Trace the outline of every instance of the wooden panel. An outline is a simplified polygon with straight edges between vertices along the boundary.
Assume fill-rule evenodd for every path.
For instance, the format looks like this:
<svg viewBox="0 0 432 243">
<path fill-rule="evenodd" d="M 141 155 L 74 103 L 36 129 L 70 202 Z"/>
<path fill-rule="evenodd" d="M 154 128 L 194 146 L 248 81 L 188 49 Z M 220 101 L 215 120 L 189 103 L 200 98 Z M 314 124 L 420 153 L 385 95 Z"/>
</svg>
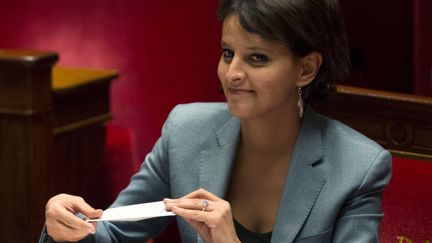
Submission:
<svg viewBox="0 0 432 243">
<path fill-rule="evenodd" d="M 327 99 L 322 102 L 316 102 L 312 105 L 319 111 L 343 122 L 374 140 L 378 142 L 384 147 L 390 150 L 396 155 L 403 157 L 417 158 L 425 160 L 432 160 L 432 97 L 419 96 L 361 88 L 339 85 L 336 90 L 335 94 L 330 95 Z"/>
<path fill-rule="evenodd" d="M 103 164 L 105 129 L 103 122 L 110 119 L 109 104 L 109 82 L 118 75 L 114 70 L 101 71 L 78 69 L 55 68 L 52 76 L 52 67 L 58 58 L 56 53 L 47 52 L 0 50 L 0 170 L 3 174 L 0 178 L 0 206 L 3 210 L 3 221 L 8 223 L 0 224 L 0 242 L 37 242 L 43 224 L 45 204 L 49 197 L 60 192 L 68 192 L 88 196 L 92 202 L 101 201 L 91 193 L 93 180 Z"/>
<path fill-rule="evenodd" d="M 52 98 L 50 90 L 51 80 L 51 67 L 57 59 L 57 55 L 53 53 L 38 52 L 26 53 L 1 50 L 0 55 L 0 168 L 1 173 L 0 182 L 0 206 L 3 210 L 4 223 L 0 227 L 0 235 L 3 242 L 35 242 L 36 228 L 40 228 L 42 217 L 39 210 L 44 207 L 43 201 L 46 201 L 49 189 L 45 186 L 48 182 L 48 166 L 47 162 L 51 160 L 52 138 L 51 106 Z"/>
</svg>

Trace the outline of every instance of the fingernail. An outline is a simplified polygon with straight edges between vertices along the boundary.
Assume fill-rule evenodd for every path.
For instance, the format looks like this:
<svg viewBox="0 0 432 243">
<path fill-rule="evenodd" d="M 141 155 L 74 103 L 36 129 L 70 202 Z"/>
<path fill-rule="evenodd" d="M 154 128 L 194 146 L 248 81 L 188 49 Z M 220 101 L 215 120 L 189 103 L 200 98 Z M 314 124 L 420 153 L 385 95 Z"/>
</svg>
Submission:
<svg viewBox="0 0 432 243">
<path fill-rule="evenodd" d="M 87 231 L 91 234 L 95 234 L 95 228 L 91 226 L 89 226 L 88 228 L 87 226 Z"/>
<path fill-rule="evenodd" d="M 166 198 L 164 198 L 163 201 L 165 203 L 172 202 L 172 199 Z"/>
</svg>

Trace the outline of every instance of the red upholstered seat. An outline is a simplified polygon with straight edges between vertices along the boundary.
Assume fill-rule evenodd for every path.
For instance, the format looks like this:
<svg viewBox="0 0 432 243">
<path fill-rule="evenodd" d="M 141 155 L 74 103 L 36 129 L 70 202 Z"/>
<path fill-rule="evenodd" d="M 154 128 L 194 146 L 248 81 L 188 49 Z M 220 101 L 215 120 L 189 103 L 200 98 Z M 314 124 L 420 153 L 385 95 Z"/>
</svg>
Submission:
<svg viewBox="0 0 432 243">
<path fill-rule="evenodd" d="M 136 154 L 133 150 L 133 140 L 130 131 L 126 128 L 115 124 L 109 123 L 107 127 L 105 149 L 105 159 L 106 163 L 105 176 L 106 185 L 110 199 L 114 200 L 119 192 L 128 185 L 132 175 L 138 171 L 139 163 Z"/>
<path fill-rule="evenodd" d="M 394 157 L 393 160 L 393 175 L 390 183 L 384 193 L 383 206 L 385 215 L 381 227 L 381 242 L 424 243 L 432 242 L 432 161 L 424 161 Z"/>
</svg>

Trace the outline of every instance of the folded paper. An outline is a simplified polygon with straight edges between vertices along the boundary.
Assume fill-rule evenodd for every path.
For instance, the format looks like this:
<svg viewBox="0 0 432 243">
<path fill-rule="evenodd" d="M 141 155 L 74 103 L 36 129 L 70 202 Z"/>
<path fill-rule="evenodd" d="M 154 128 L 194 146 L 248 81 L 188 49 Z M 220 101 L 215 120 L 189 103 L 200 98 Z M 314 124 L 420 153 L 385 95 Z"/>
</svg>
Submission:
<svg viewBox="0 0 432 243">
<path fill-rule="evenodd" d="M 144 203 L 118 207 L 113 208 L 109 208 L 104 211 L 102 217 L 98 218 L 87 219 L 88 222 L 105 221 L 137 221 L 157 217 L 174 216 L 175 214 L 170 211 L 167 211 L 163 202 L 161 200 L 156 202 Z"/>
</svg>

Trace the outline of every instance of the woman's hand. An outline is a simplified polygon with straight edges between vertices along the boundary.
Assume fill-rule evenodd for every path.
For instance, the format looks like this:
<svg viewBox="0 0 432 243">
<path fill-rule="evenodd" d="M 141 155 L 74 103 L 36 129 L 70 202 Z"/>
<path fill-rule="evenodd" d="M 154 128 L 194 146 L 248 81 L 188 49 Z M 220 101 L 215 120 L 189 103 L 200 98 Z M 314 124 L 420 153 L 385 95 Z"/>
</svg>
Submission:
<svg viewBox="0 0 432 243">
<path fill-rule="evenodd" d="M 89 223 L 75 216 L 76 213 L 81 213 L 89 218 L 96 218 L 102 215 L 103 211 L 99 209 L 95 210 L 80 197 L 64 194 L 60 194 L 53 197 L 47 202 L 45 215 L 46 215 L 45 225 L 46 225 L 48 234 L 57 242 L 74 241 L 78 241 L 90 234 L 94 234 L 96 230 L 95 224 Z"/>
<path fill-rule="evenodd" d="M 179 199 L 163 199 L 167 210 L 170 210 L 179 216 L 183 217 L 198 233 L 206 243 L 223 243 L 240 242 L 236 234 L 230 204 L 226 201 L 203 189 L 199 189 Z"/>
</svg>

